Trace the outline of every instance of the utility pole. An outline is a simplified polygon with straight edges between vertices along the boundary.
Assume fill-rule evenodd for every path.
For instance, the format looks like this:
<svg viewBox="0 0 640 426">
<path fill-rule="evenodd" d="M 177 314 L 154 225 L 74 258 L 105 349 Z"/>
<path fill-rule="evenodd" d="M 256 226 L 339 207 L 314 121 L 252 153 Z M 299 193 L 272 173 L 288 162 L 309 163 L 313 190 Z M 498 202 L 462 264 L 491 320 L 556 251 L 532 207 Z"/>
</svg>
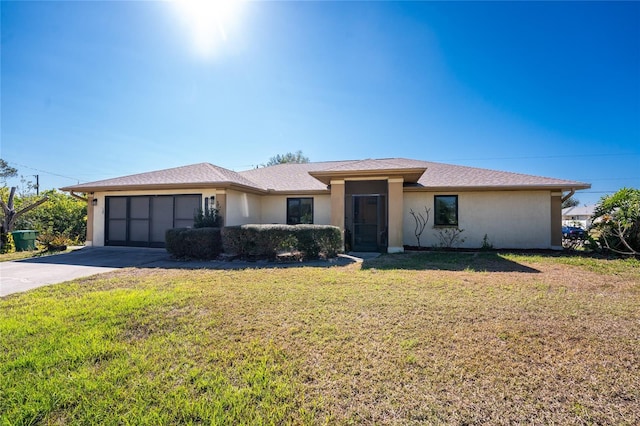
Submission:
<svg viewBox="0 0 640 426">
<path fill-rule="evenodd" d="M 37 173 L 36 175 L 32 175 L 36 178 L 36 186 L 35 184 L 36 191 L 36 195 L 39 196 L 39 176 Z"/>
</svg>

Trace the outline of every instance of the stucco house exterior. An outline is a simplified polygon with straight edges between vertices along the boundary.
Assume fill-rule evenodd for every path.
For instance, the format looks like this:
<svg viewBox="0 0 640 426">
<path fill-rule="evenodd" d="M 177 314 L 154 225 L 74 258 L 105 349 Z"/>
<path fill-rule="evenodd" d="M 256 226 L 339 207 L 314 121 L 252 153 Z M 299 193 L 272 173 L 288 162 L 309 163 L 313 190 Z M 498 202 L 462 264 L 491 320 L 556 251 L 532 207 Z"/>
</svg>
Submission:
<svg viewBox="0 0 640 426">
<path fill-rule="evenodd" d="M 562 201 L 576 190 L 590 188 L 590 184 L 580 182 L 401 158 L 390 158 L 277 165 L 237 172 L 207 163 L 203 163 L 69 186 L 61 189 L 73 193 L 85 193 L 88 201 L 87 245 L 121 245 L 163 247 L 166 228 L 192 226 L 194 211 L 217 205 L 226 225 L 305 223 L 336 225 L 344 230 L 347 245 L 356 251 L 402 252 L 405 245 L 416 245 L 415 222 L 409 212 L 431 211 L 421 241 L 423 247 L 437 244 L 437 232 L 452 227 L 463 229 L 464 242 L 460 247 L 479 248 L 485 235 L 494 248 L 540 249 L 561 249 Z"/>
</svg>

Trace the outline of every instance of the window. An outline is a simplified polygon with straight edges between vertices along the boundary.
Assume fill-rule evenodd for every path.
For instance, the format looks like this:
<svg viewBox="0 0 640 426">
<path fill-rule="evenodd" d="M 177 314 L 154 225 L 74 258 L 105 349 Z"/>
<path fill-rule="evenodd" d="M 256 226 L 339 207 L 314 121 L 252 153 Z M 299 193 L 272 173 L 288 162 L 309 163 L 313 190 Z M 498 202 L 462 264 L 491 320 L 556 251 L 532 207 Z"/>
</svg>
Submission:
<svg viewBox="0 0 640 426">
<path fill-rule="evenodd" d="M 434 196 L 435 213 L 434 222 L 435 226 L 458 226 L 458 195 L 445 195 L 443 196 Z"/>
<path fill-rule="evenodd" d="M 287 224 L 291 225 L 300 224 L 313 224 L 313 198 L 287 198 Z"/>
</svg>

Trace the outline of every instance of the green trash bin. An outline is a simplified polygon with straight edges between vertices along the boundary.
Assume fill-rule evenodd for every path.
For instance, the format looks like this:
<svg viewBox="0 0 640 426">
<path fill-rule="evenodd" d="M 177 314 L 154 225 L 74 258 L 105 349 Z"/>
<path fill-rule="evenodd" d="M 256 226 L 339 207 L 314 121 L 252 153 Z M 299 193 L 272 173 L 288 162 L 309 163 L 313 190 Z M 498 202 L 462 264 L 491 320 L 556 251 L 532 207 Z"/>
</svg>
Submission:
<svg viewBox="0 0 640 426">
<path fill-rule="evenodd" d="M 38 231 L 32 230 L 20 230 L 18 231 L 12 231 L 11 233 L 13 237 L 15 246 L 17 251 L 25 251 L 36 250 L 36 242 Z"/>
</svg>

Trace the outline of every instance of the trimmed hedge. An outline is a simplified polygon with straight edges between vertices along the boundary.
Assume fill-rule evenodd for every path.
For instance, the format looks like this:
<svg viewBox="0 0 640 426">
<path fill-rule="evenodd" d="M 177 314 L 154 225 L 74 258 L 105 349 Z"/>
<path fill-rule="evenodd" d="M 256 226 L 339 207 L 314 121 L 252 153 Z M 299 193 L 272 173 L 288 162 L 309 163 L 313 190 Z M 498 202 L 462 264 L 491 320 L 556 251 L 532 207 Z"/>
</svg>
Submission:
<svg viewBox="0 0 640 426">
<path fill-rule="evenodd" d="M 175 228 L 166 231 L 165 240 L 165 246 L 167 251 L 175 257 L 180 258 L 207 259 L 212 259 L 217 257 L 222 251 L 221 231 L 220 228 Z"/>
<path fill-rule="evenodd" d="M 285 252 L 300 253 L 303 258 L 308 259 L 335 257 L 342 249 L 342 236 L 339 227 L 324 225 L 257 225 L 252 224 L 230 227 L 223 227 L 222 232 L 222 241 L 225 253 L 238 255 L 244 258 L 264 258 L 273 259 L 280 253 Z"/>
</svg>

